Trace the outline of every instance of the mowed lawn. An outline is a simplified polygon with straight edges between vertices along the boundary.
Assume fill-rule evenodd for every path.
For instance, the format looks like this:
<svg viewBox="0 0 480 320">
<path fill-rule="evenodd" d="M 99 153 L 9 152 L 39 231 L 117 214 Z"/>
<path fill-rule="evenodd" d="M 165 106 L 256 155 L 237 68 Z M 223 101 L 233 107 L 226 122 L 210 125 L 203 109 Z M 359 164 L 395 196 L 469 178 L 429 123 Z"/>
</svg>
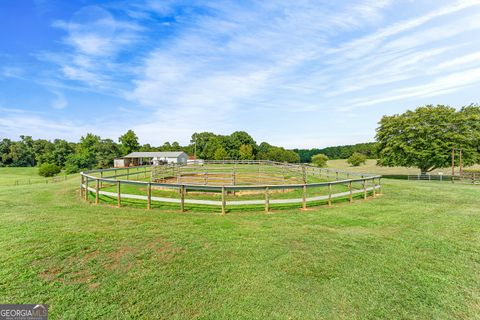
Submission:
<svg viewBox="0 0 480 320">
<path fill-rule="evenodd" d="M 347 163 L 347 159 L 340 159 L 336 160 L 329 160 L 327 164 L 327 168 L 338 169 L 353 172 L 368 173 L 384 175 L 416 175 L 420 174 L 420 170 L 414 167 L 410 168 L 402 167 L 385 167 L 377 166 L 377 160 L 373 159 L 368 159 L 365 164 L 357 167 L 354 167 Z M 452 171 L 450 166 L 449 168 L 441 168 L 433 170 L 430 174 L 437 175 L 441 172 L 445 175 L 451 175 Z M 474 166 L 468 168 L 480 169 L 479 164 Z M 459 167 L 455 167 L 455 173 L 458 174 L 459 172 Z"/>
<path fill-rule="evenodd" d="M 266 214 L 261 210 L 223 216 L 193 211 L 181 214 L 176 210 L 169 211 L 89 205 L 78 197 L 78 179 L 45 185 L 0 186 L 0 302 L 5 303 L 49 303 L 51 319 L 123 319 L 134 318 L 157 319 L 323 319 L 478 319 L 480 312 L 480 187 L 445 183 L 384 180 L 384 195 L 372 200 L 337 204 L 331 208 L 324 206 L 304 211 L 294 208 Z"/>
</svg>

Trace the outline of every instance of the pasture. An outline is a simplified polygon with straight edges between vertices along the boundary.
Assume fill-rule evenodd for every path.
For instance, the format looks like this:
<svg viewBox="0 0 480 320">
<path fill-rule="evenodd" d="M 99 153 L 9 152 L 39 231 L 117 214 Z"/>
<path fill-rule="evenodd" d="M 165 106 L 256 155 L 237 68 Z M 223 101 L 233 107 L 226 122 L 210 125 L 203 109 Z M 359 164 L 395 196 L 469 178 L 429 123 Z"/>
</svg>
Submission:
<svg viewBox="0 0 480 320">
<path fill-rule="evenodd" d="M 377 166 L 377 159 L 367 159 L 366 164 L 356 167 L 349 165 L 345 159 L 339 159 L 337 160 L 328 160 L 327 164 L 328 168 L 332 168 L 344 170 L 352 172 L 357 172 L 374 174 L 385 175 L 416 175 L 420 173 L 419 169 L 413 167 L 409 168 L 403 167 L 385 167 Z M 446 168 L 440 168 L 433 170 L 430 174 L 434 175 L 438 175 L 439 172 L 443 172 L 446 176 L 451 174 L 451 167 Z M 480 169 L 480 165 L 477 165 L 470 168 Z M 455 167 L 456 175 L 459 171 L 459 167 Z"/>
<path fill-rule="evenodd" d="M 116 208 L 107 204 L 96 205 L 85 202 L 79 195 L 79 178 L 70 178 L 66 181 L 39 185 L 12 186 L 12 180 L 35 175 L 35 170 L 0 168 L 0 301 L 7 303 L 49 303 L 51 319 L 134 318 L 179 319 L 196 318 L 256 319 L 260 318 L 297 319 L 339 318 L 375 319 L 476 318 L 480 312 L 480 188 L 476 186 L 443 183 L 382 180 L 383 196 L 365 201 L 340 202 L 331 207 L 323 206 L 302 211 L 297 208 L 274 210 L 267 215 L 261 208 L 222 216 L 193 208 L 182 214 L 175 208 L 147 210 L 128 206 Z"/>
</svg>

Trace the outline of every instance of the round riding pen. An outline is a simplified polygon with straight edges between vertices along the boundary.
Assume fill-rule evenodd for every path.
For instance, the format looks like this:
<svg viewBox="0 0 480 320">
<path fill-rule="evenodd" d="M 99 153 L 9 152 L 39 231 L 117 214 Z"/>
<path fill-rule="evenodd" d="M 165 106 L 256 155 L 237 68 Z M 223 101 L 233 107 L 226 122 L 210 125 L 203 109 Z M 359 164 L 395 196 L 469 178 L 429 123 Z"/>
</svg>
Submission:
<svg viewBox="0 0 480 320">
<path fill-rule="evenodd" d="M 248 161 L 204 161 L 195 164 L 181 165 L 172 164 L 156 166 L 144 166 L 93 170 L 81 172 L 81 195 L 86 201 L 94 200 L 96 204 L 103 203 L 119 206 L 141 206 L 150 209 L 154 207 L 178 207 L 182 213 L 191 208 L 209 207 L 210 212 L 214 206 L 224 215 L 230 208 L 264 207 L 266 212 L 273 208 L 299 206 L 305 210 L 308 206 L 315 206 L 325 204 L 331 205 L 334 201 L 345 201 L 352 202 L 355 198 L 364 199 L 375 196 L 381 192 L 381 176 L 348 172 L 299 164 L 289 164 L 270 161 L 250 160 Z"/>
</svg>

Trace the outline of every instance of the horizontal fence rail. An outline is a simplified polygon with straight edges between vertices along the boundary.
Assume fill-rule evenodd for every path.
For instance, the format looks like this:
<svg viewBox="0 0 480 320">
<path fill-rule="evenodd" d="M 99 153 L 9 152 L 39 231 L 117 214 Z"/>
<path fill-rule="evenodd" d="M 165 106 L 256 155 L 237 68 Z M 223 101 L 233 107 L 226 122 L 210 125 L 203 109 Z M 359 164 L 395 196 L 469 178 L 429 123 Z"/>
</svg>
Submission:
<svg viewBox="0 0 480 320">
<path fill-rule="evenodd" d="M 348 172 L 304 165 L 299 165 L 260 160 L 236 161 L 226 160 L 224 161 L 206 161 L 185 165 L 146 166 L 91 170 L 80 173 L 81 179 L 80 188 L 81 194 L 88 202 L 90 193 L 94 195 L 96 204 L 100 203 L 100 195 L 116 199 L 118 208 L 122 203 L 122 199 L 142 200 L 147 202 L 147 208 L 150 209 L 152 202 L 179 204 L 181 211 L 185 212 L 185 204 L 213 206 L 220 206 L 224 215 L 228 206 L 254 206 L 263 205 L 268 213 L 271 204 L 301 204 L 302 208 L 306 209 L 308 203 L 323 201 L 331 205 L 333 199 L 346 198 L 352 203 L 354 195 L 363 195 L 363 200 L 370 196 L 375 196 L 381 192 L 381 176 Z M 265 172 L 267 178 L 270 173 L 266 168 L 280 168 L 281 172 L 288 170 L 288 174 L 297 173 L 295 182 L 286 184 L 285 179 L 274 177 L 268 180 L 273 183 L 241 184 L 235 184 L 235 174 L 243 169 L 247 175 L 251 173 L 243 167 L 235 167 L 239 166 L 252 165 L 258 166 L 255 172 Z M 214 175 L 218 173 L 229 175 L 233 173 L 233 178 L 206 177 L 214 181 L 207 182 L 200 175 L 199 182 L 182 183 L 182 174 L 192 173 L 196 174 L 203 172 Z M 262 195 L 262 199 L 227 200 L 227 195 L 246 191 L 255 191 Z M 187 199 L 188 192 L 208 192 L 221 195 L 219 200 Z M 300 195 L 291 198 L 271 199 L 273 191 L 297 190 Z M 152 195 L 152 188 L 178 191 L 178 197 L 161 197 Z M 122 192 L 122 187 L 129 186 L 141 186 L 146 190 L 145 194 L 133 194 L 126 192 Z M 307 182 L 309 176 L 316 176 L 333 180 L 326 182 Z M 308 191 L 320 189 L 326 190 L 326 194 L 309 196 Z M 165 181 L 167 176 L 175 182 L 162 182 L 150 181 L 161 175 Z M 116 187 L 116 192 L 101 190 L 105 186 Z M 344 186 L 346 191 L 336 192 L 332 189 L 338 186 Z M 234 167 L 227 170 L 219 165 L 233 165 Z M 147 181 L 140 181 L 141 178 L 151 180 Z"/>
</svg>

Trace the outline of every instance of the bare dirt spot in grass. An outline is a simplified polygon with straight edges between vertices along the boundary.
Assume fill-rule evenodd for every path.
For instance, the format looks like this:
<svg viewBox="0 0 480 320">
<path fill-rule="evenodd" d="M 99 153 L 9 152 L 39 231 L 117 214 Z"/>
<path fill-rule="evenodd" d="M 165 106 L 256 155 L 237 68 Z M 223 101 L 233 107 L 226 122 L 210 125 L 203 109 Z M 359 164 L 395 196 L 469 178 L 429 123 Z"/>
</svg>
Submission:
<svg viewBox="0 0 480 320">
<path fill-rule="evenodd" d="M 164 259 L 171 259 L 176 254 L 184 251 L 184 249 L 179 247 L 174 247 L 172 243 L 165 240 L 166 239 L 158 238 L 148 244 L 147 247 L 152 250 L 157 254 L 161 255 Z"/>
<path fill-rule="evenodd" d="M 117 250 L 114 252 L 108 254 L 107 256 L 112 262 L 108 263 L 105 267 L 110 270 L 118 270 L 129 271 L 133 266 L 133 261 L 126 263 L 126 264 L 122 261 L 128 258 L 128 256 L 134 255 L 137 251 L 139 251 L 134 248 L 125 246 L 127 247 L 121 247 Z"/>
<path fill-rule="evenodd" d="M 90 283 L 89 282 L 88 287 L 90 290 L 95 290 L 97 287 L 98 289 L 99 283 Z"/>
<path fill-rule="evenodd" d="M 92 281 L 96 278 L 88 270 L 84 269 L 78 271 L 70 272 L 64 268 L 51 268 L 44 271 L 39 274 L 40 278 L 48 282 L 57 282 L 61 283 L 65 285 L 84 284 L 88 284 L 88 288 L 96 288 L 99 284 Z"/>
<path fill-rule="evenodd" d="M 59 282 L 67 285 L 78 284 L 87 284 L 91 285 L 95 277 L 95 276 L 91 274 L 86 266 L 89 262 L 95 260 L 99 255 L 98 250 L 87 252 L 83 249 L 78 255 L 70 256 L 54 266 L 42 271 L 39 275 L 39 277 L 48 282 Z M 82 269 L 75 271 L 78 268 Z M 43 261 L 44 264 L 47 261 Z"/>
</svg>

